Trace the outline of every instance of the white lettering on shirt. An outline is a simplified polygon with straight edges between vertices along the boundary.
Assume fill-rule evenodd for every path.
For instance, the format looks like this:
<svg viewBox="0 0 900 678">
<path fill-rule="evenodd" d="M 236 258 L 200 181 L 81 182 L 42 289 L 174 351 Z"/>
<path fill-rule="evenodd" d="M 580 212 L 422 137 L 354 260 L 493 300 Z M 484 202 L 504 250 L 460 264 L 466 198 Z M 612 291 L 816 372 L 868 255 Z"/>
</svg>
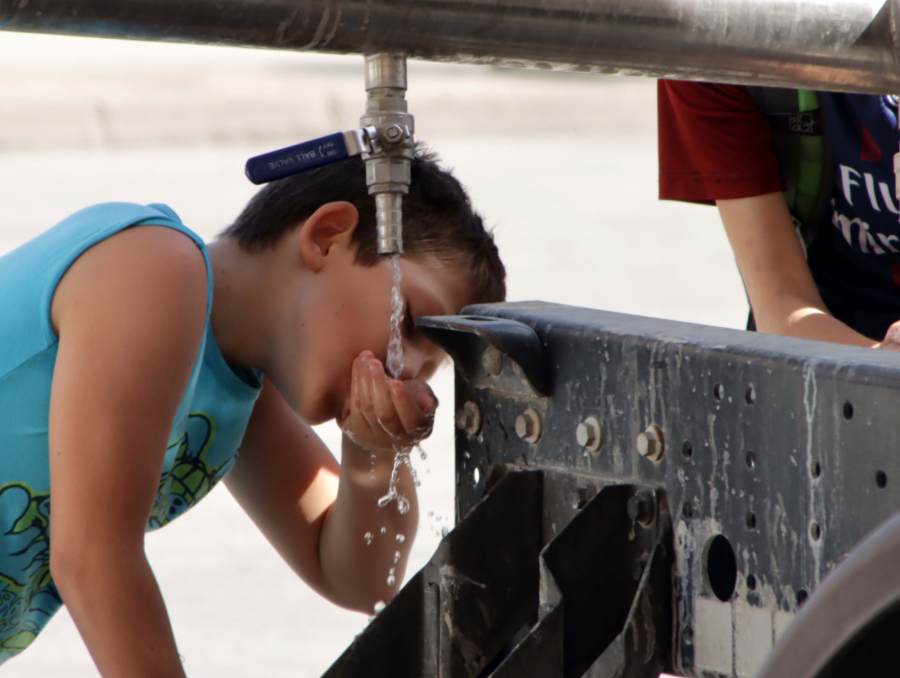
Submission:
<svg viewBox="0 0 900 678">
<path fill-rule="evenodd" d="M 851 172 L 859 178 L 860 174 L 853 168 L 842 165 L 840 165 L 842 183 L 842 187 L 845 198 L 851 207 L 853 204 L 851 193 L 851 187 L 861 185 L 849 176 Z"/>
<path fill-rule="evenodd" d="M 885 247 L 892 252 L 896 253 L 900 253 L 900 250 L 896 249 L 891 243 L 893 241 L 900 242 L 900 238 L 895 235 L 886 235 L 881 233 L 877 233 L 876 235 Z"/>
<path fill-rule="evenodd" d="M 894 205 L 892 200 L 889 186 L 883 182 L 879 182 L 879 186 L 882 198 L 889 212 L 900 215 L 900 210 Z"/>
<path fill-rule="evenodd" d="M 832 217 L 832 224 L 840 230 L 848 245 L 854 248 L 853 227 L 858 226 L 857 243 L 862 253 L 880 255 L 887 252 L 878 242 L 879 241 L 891 252 L 896 253 L 900 252 L 892 243 L 900 243 L 898 236 L 891 234 L 886 235 L 881 233 L 871 232 L 870 225 L 858 217 L 851 219 L 835 210 Z"/>
<path fill-rule="evenodd" d="M 864 175 L 867 192 L 871 203 L 874 210 L 880 212 L 881 210 L 876 196 L 873 176 L 866 172 Z"/>
</svg>

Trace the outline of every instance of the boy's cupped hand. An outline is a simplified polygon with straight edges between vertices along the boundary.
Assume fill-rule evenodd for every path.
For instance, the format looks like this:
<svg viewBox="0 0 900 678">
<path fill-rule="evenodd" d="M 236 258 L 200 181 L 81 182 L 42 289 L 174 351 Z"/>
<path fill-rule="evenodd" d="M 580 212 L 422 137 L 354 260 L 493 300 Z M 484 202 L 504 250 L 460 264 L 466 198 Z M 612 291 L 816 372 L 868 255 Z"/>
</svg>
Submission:
<svg viewBox="0 0 900 678">
<path fill-rule="evenodd" d="M 373 452 L 404 451 L 430 435 L 438 401 L 431 389 L 424 381 L 413 379 L 403 381 L 389 378 L 382 363 L 370 351 L 363 351 L 352 364 L 350 403 L 339 423 L 344 433 L 356 444 Z"/>
</svg>

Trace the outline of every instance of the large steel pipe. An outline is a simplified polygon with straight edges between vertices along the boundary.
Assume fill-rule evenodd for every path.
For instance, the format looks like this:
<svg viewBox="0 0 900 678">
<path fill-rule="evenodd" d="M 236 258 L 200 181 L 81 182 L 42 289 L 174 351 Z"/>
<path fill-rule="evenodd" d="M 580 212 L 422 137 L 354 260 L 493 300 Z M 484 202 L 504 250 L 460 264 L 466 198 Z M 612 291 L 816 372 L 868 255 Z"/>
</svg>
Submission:
<svg viewBox="0 0 900 678">
<path fill-rule="evenodd" d="M 0 0 L 0 28 L 9 30 L 347 53 L 404 52 L 413 58 L 600 73 L 617 73 L 873 93 L 900 93 L 900 72 L 896 59 L 895 0 Z"/>
</svg>

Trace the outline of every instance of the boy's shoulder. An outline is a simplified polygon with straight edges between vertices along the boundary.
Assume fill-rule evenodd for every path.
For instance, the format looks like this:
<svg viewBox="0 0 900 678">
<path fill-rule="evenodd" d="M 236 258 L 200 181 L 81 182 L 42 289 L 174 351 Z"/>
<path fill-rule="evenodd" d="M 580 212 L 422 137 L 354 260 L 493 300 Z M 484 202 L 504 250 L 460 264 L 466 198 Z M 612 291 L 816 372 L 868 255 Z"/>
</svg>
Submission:
<svg viewBox="0 0 900 678">
<path fill-rule="evenodd" d="M 198 245 L 188 234 L 165 225 L 148 224 L 119 231 L 88 249 L 68 269 L 57 287 L 51 308 L 51 319 L 57 333 L 68 321 L 86 313 L 90 316 L 108 314 L 110 322 L 123 322 L 136 315 L 157 317 L 159 321 L 177 322 L 179 317 L 207 316 L 211 282 L 208 278 L 206 258 Z"/>
</svg>

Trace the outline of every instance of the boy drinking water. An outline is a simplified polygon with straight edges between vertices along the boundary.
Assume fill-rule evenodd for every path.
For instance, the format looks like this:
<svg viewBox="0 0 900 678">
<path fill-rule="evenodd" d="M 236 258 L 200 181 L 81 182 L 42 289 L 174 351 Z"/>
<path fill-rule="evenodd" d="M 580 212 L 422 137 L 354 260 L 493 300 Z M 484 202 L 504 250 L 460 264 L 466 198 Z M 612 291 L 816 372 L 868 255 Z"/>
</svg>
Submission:
<svg viewBox="0 0 900 678">
<path fill-rule="evenodd" d="M 103 676 L 184 676 L 160 592 L 144 553 L 143 534 L 169 523 L 204 496 L 221 479 L 288 564 L 313 588 L 336 604 L 370 613 L 377 602 L 389 599 L 400 585 L 418 518 L 414 484 L 407 471 L 401 473 L 398 490 L 411 502 L 409 512 L 376 505 L 387 492 L 395 453 L 428 435 L 437 403 L 426 383 L 446 356 L 415 330 L 416 317 L 455 313 L 463 305 L 504 300 L 505 274 L 494 244 L 460 184 L 426 155 L 413 160 L 410 192 L 404 201 L 403 299 L 404 303 L 403 370 L 399 379 L 388 379 L 384 369 L 390 329 L 392 274 L 376 250 L 374 202 L 367 193 L 363 163 L 353 159 L 269 184 L 253 198 L 236 221 L 208 248 L 164 205 L 102 204 L 81 211 L 0 259 L 0 588 L 0 663 L 26 648 L 64 601 Z M 309 426 L 335 419 L 344 431 L 340 466 Z M 384 528 L 389 535 L 408 534 L 406 541 L 363 538 Z M 396 567 L 396 584 L 386 584 L 389 568 Z"/>
</svg>

